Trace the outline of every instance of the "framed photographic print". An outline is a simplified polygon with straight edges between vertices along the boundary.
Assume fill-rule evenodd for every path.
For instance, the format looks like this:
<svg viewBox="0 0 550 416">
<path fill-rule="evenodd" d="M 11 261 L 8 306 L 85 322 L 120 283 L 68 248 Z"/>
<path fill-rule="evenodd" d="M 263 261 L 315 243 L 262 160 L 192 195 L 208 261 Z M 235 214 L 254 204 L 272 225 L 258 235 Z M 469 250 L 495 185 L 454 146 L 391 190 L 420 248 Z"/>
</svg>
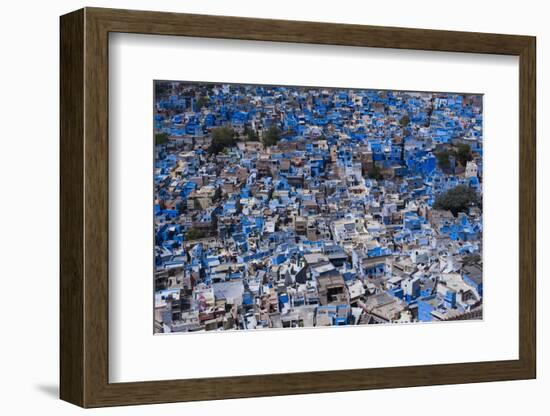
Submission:
<svg viewBox="0 0 550 416">
<path fill-rule="evenodd" d="M 535 277 L 535 37 L 90 8 L 61 16 L 61 399 L 85 407 L 92 407 L 524 379 L 536 377 Z"/>
</svg>

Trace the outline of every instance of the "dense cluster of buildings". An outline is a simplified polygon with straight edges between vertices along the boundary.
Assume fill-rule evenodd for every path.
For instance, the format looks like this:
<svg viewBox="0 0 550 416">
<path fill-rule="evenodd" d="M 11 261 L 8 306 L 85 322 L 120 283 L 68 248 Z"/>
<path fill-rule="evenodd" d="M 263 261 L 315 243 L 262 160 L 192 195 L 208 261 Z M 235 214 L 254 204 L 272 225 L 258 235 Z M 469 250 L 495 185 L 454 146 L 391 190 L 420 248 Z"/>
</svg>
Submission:
<svg viewBox="0 0 550 416">
<path fill-rule="evenodd" d="M 437 197 L 460 185 L 482 194 L 482 99 L 480 95 L 244 85 L 193 84 L 180 82 L 156 82 L 155 101 L 154 231 L 155 235 L 155 332 L 177 332 L 462 320 L 482 318 L 482 218 L 480 205 L 473 205 L 457 213 L 433 208 Z M 220 131 L 229 136 L 214 145 Z M 465 158 L 458 155 L 456 148 L 467 149 Z"/>
</svg>

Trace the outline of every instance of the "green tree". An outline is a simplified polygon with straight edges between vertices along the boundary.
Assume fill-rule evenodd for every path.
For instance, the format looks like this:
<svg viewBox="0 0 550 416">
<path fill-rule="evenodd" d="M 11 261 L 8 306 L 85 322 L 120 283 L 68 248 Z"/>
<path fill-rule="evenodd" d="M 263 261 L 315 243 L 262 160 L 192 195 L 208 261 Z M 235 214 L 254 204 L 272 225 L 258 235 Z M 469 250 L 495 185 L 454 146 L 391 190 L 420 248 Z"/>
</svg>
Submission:
<svg viewBox="0 0 550 416">
<path fill-rule="evenodd" d="M 212 197 L 213 202 L 219 202 L 222 198 L 223 195 L 222 190 L 220 186 L 218 186 L 217 188 L 216 186 L 215 192 L 213 198 Z"/>
<path fill-rule="evenodd" d="M 455 217 L 460 212 L 466 212 L 471 206 L 479 206 L 480 202 L 479 196 L 474 189 L 468 187 L 463 185 L 459 185 L 449 190 L 443 194 L 437 197 L 433 207 L 435 209 L 450 210 Z"/>
<path fill-rule="evenodd" d="M 246 140 L 249 141 L 258 142 L 259 140 L 258 134 L 252 129 L 248 129 L 247 127 L 246 136 Z"/>
<path fill-rule="evenodd" d="M 265 148 L 266 147 L 276 145 L 277 143 L 280 139 L 281 135 L 281 131 L 280 130 L 277 126 L 271 125 L 268 130 L 264 132 L 262 139 Z"/>
<path fill-rule="evenodd" d="M 205 233 L 201 230 L 196 228 L 191 228 L 185 233 L 185 237 L 187 241 L 190 241 L 200 239 L 205 237 Z"/>
<path fill-rule="evenodd" d="M 444 151 L 437 152 L 435 155 L 437 159 L 439 167 L 444 170 L 450 168 L 450 154 L 448 151 L 442 150 Z"/>
<path fill-rule="evenodd" d="M 155 136 L 155 145 L 158 145 L 166 143 L 168 140 L 168 134 L 166 133 L 162 132 L 160 133 L 156 133 Z"/>
<path fill-rule="evenodd" d="M 456 147 L 456 155 L 457 159 L 462 166 L 466 166 L 467 162 L 472 160 L 473 159 L 470 146 L 467 144 L 458 144 Z"/>
<path fill-rule="evenodd" d="M 160 99 L 158 98 L 169 93 L 171 88 L 170 87 L 169 83 L 161 81 L 157 81 L 156 83 L 155 81 L 155 95 L 156 99 Z"/>
<path fill-rule="evenodd" d="M 207 97 L 201 95 L 197 100 L 196 102 L 196 106 L 195 108 L 197 111 L 204 107 L 207 107 L 209 101 Z"/>
<path fill-rule="evenodd" d="M 410 118 L 408 114 L 405 114 L 400 118 L 399 123 L 401 127 L 402 133 L 402 138 L 400 147 L 401 149 L 401 153 L 400 157 L 404 164 L 405 156 L 405 146 L 406 142 L 405 139 L 410 133 L 409 127 L 410 123 Z"/>
<path fill-rule="evenodd" d="M 383 175 L 379 167 L 375 165 L 374 164 L 373 168 L 368 171 L 368 176 L 370 179 L 379 180 L 383 179 Z"/>
<path fill-rule="evenodd" d="M 224 126 L 212 130 L 212 142 L 208 150 L 209 154 L 217 154 L 221 152 L 225 149 L 229 147 L 235 146 L 236 142 L 235 136 L 235 132 L 231 128 Z"/>
</svg>

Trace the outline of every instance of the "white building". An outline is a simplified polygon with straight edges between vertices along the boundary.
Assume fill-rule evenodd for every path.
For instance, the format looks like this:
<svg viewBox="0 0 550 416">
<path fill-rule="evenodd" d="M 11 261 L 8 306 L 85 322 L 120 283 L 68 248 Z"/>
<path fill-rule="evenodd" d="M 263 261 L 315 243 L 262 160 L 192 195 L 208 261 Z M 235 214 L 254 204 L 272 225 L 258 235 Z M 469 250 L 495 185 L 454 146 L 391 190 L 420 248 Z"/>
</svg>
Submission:
<svg viewBox="0 0 550 416">
<path fill-rule="evenodd" d="M 468 161 L 466 165 L 465 174 L 465 176 L 466 178 L 477 177 L 478 173 L 478 169 L 477 164 L 473 161 Z"/>
</svg>

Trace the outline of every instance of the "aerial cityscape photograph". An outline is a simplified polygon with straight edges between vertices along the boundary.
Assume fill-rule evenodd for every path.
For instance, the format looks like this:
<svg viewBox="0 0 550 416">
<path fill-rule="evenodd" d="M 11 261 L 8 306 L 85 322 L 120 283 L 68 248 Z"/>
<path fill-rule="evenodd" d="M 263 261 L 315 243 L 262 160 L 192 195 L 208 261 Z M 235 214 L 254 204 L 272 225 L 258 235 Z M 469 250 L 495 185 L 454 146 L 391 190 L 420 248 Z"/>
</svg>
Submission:
<svg viewBox="0 0 550 416">
<path fill-rule="evenodd" d="M 470 93 L 398 91 L 388 90 L 171 81 L 154 81 L 153 125 L 154 167 L 154 333 L 173 333 L 456 321 L 483 319 L 482 239 L 483 139 L 483 95 Z"/>
</svg>

